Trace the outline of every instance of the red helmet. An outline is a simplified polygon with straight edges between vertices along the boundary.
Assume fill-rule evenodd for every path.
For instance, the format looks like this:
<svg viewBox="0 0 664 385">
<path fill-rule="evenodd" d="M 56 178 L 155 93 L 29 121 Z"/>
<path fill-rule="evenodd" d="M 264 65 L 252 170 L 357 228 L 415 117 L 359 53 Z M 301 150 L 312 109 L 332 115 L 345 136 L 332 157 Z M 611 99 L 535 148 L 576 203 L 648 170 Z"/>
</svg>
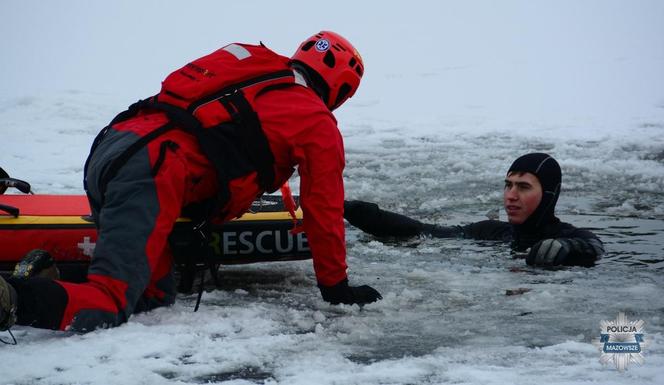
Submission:
<svg viewBox="0 0 664 385">
<path fill-rule="evenodd" d="M 323 80 L 326 89 L 318 92 L 323 92 L 321 96 L 330 110 L 336 109 L 355 93 L 360 83 L 364 70 L 362 58 L 354 47 L 343 37 L 333 32 L 327 31 L 321 31 L 303 42 L 291 58 L 293 62 L 304 64 L 306 68 L 310 69 Z"/>
</svg>

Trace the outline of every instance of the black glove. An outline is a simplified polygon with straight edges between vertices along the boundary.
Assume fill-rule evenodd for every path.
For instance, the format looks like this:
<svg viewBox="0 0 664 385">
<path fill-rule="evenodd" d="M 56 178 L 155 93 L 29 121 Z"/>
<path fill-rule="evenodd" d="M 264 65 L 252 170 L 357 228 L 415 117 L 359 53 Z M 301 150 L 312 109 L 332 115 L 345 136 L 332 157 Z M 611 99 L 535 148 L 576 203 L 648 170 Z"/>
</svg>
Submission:
<svg viewBox="0 0 664 385">
<path fill-rule="evenodd" d="M 532 246 L 525 262 L 529 265 L 552 266 L 560 265 L 564 264 L 570 253 L 571 247 L 568 240 L 563 238 L 557 239 L 543 239 L 536 243 Z"/>
<path fill-rule="evenodd" d="M 354 287 L 348 285 L 348 280 L 346 278 L 333 286 L 325 286 L 319 283 L 318 286 L 325 301 L 335 305 L 340 303 L 347 304 L 357 304 L 361 305 L 374 302 L 383 298 L 378 291 L 367 285 L 365 285 Z"/>
</svg>

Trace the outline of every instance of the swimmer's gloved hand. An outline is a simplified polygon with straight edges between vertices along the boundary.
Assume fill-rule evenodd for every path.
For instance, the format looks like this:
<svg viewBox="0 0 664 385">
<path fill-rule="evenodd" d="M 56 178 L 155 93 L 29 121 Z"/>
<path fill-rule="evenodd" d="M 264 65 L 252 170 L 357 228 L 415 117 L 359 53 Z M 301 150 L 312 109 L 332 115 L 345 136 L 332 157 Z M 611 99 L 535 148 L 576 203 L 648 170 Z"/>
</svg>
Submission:
<svg viewBox="0 0 664 385">
<path fill-rule="evenodd" d="M 349 286 L 346 278 L 335 285 L 333 286 L 325 286 L 319 283 L 318 286 L 325 301 L 335 305 L 340 303 L 347 304 L 357 304 L 361 305 L 374 302 L 383 298 L 378 291 L 368 285 L 356 286 Z"/>
<path fill-rule="evenodd" d="M 526 259 L 527 265 L 550 266 L 556 266 L 560 265 L 573 266 L 582 266 L 589 267 L 594 265 L 604 252 L 603 244 L 598 239 L 593 237 L 589 238 L 574 237 L 572 238 L 566 238 L 544 239 L 534 244 L 531 248 Z"/>
<path fill-rule="evenodd" d="M 571 249 L 569 240 L 564 238 L 560 238 L 556 239 L 544 239 L 539 241 L 532 246 L 528 255 L 525 262 L 529 265 L 550 266 L 562 265 L 568 257 Z"/>
</svg>

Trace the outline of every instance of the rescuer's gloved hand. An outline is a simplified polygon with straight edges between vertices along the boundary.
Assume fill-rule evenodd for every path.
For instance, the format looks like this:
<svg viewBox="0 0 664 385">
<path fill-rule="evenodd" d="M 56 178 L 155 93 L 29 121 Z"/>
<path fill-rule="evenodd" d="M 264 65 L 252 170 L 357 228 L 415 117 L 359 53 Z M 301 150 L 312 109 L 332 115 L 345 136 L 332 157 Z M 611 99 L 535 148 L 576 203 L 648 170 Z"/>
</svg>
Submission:
<svg viewBox="0 0 664 385">
<path fill-rule="evenodd" d="M 356 286 L 349 286 L 346 278 L 335 285 L 333 286 L 325 286 L 319 283 L 318 286 L 325 301 L 334 304 L 357 304 L 361 305 L 374 302 L 383 298 L 378 291 L 368 285 Z"/>
<path fill-rule="evenodd" d="M 562 265 L 565 261 L 570 253 L 571 247 L 568 240 L 563 238 L 557 239 L 547 239 L 541 240 L 532 246 L 528 255 L 526 258 L 526 263 L 530 265 L 551 266 Z"/>
</svg>

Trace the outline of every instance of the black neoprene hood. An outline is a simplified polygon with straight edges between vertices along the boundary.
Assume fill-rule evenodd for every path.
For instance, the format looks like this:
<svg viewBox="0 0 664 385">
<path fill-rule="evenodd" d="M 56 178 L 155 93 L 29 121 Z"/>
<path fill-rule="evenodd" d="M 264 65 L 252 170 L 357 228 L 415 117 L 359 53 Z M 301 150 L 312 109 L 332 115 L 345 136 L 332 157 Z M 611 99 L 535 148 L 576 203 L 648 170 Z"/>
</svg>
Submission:
<svg viewBox="0 0 664 385">
<path fill-rule="evenodd" d="M 561 173 L 561 169 L 557 161 L 549 155 L 544 153 L 529 153 L 518 158 L 513 162 L 508 171 L 507 175 L 513 172 L 527 172 L 535 175 L 538 179 L 542 187 L 542 198 L 538 207 L 523 225 L 536 228 L 548 222 L 552 221 L 555 217 L 554 213 L 556 204 L 560 193 L 561 181 L 562 177 Z"/>
</svg>

